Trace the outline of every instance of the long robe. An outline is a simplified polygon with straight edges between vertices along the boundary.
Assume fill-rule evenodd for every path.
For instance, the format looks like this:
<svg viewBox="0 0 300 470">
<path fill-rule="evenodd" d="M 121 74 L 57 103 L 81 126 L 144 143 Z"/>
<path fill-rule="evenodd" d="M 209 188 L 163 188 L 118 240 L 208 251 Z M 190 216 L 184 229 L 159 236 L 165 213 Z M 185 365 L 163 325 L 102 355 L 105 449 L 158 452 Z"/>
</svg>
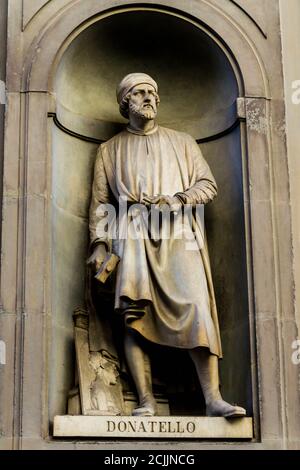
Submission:
<svg viewBox="0 0 300 470">
<path fill-rule="evenodd" d="M 97 226 L 104 216 L 104 212 L 97 210 L 100 204 L 115 203 L 121 198 L 131 204 L 141 202 L 145 196 L 168 195 L 179 193 L 181 201 L 193 206 L 211 201 L 217 195 L 217 186 L 212 174 L 197 144 L 191 136 L 174 130 L 156 126 L 149 134 L 137 133 L 128 128 L 100 146 L 96 157 L 90 214 L 90 234 L 92 244 L 102 241 L 121 258 L 117 269 L 115 295 L 115 311 L 125 312 L 125 321 L 146 339 L 157 344 L 187 349 L 192 349 L 199 346 L 208 347 L 211 353 L 221 357 L 222 355 L 217 312 L 206 240 L 198 219 L 193 218 L 189 228 L 194 233 L 197 246 L 192 250 L 187 249 L 187 240 L 178 238 L 171 234 L 170 238 L 131 236 L 121 239 L 112 239 L 109 234 L 97 231 Z M 144 217 L 129 210 L 126 214 L 128 225 L 145 236 L 148 229 L 144 222 Z M 135 216 L 139 221 L 139 227 L 132 223 Z"/>
</svg>

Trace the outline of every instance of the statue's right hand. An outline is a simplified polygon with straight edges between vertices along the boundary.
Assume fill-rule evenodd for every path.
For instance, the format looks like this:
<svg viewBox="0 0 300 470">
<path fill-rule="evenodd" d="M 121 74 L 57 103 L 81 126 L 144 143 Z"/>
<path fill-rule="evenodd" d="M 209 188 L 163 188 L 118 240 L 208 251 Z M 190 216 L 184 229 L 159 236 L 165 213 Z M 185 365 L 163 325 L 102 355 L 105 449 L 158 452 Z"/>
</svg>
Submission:
<svg viewBox="0 0 300 470">
<path fill-rule="evenodd" d="M 87 261 L 87 264 L 95 270 L 95 272 L 98 272 L 107 255 L 107 252 L 105 243 L 98 243 L 95 248 L 93 252 Z"/>
</svg>

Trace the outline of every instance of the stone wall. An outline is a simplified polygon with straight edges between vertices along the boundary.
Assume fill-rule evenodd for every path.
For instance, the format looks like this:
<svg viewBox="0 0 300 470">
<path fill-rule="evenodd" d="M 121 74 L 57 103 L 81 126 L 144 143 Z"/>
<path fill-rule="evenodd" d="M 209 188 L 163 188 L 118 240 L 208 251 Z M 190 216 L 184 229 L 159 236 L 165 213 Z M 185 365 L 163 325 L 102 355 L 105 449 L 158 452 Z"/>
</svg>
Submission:
<svg viewBox="0 0 300 470">
<path fill-rule="evenodd" d="M 2 207 L 3 175 L 4 147 L 4 127 L 5 105 L 5 92 L 6 58 L 6 42 L 7 4 L 7 0 L 1 0 L 0 3 L 0 226 L 2 219 Z M 4 403 L 7 399 L 7 394 L 10 392 L 5 383 L 8 377 L 6 371 L 9 366 L 10 370 L 10 377 L 13 372 L 12 362 L 7 366 L 7 359 L 13 360 L 13 356 L 9 355 L 9 347 L 7 343 L 12 332 L 12 329 L 8 332 L 6 325 L 10 323 L 9 318 L 2 311 L 0 314 L 0 366 L 0 401 Z M 8 434 L 11 434 L 10 419 L 12 408 L 8 413 L 4 413 L 0 422 L 0 448 L 2 448 L 1 441 L 1 435 L 5 439 L 8 429 L 10 430 Z M 5 448 L 11 445 L 10 439 L 9 442 L 5 442 L 3 446 Z M 12 407 L 12 402 L 10 402 L 8 407 Z M 0 248 L 1 246 L 1 236 L 0 238 Z"/>
<path fill-rule="evenodd" d="M 300 142 L 299 126 L 300 118 L 300 63 L 297 59 L 299 54 L 298 47 L 300 40 L 300 3 L 296 0 L 291 0 L 288 2 L 280 0 L 281 23 L 283 62 L 283 68 L 285 83 L 286 126 L 287 132 L 287 144 L 289 169 L 291 200 L 294 257 L 295 293 L 295 299 L 298 327 L 300 329 L 300 223 L 300 204 L 298 192 L 299 192 L 300 172 L 300 160 L 299 156 Z"/>
<path fill-rule="evenodd" d="M 290 102 L 290 81 L 300 79 L 296 55 L 300 23 L 297 0 L 205 0 L 163 0 L 158 2 L 164 14 L 182 18 L 189 24 L 195 25 L 209 36 L 228 58 L 238 84 L 238 114 L 241 121 L 239 129 L 241 159 L 238 168 L 242 178 L 243 196 L 242 201 L 246 255 L 248 308 L 245 316 L 250 333 L 250 375 L 255 437 L 252 442 L 236 441 L 231 447 L 269 449 L 300 448 L 300 425 L 299 366 L 292 361 L 292 342 L 298 337 L 299 317 L 296 304 L 299 300 L 300 272 L 298 177 L 299 171 L 297 138 L 299 109 Z M 75 2 L 68 0 L 25 0 L 17 2 L 10 0 L 8 4 L 8 14 L 1 15 L 0 34 L 5 33 L 4 20 L 8 17 L 7 105 L 3 177 L 4 185 L 2 211 L 1 294 L 0 339 L 6 343 L 6 364 L 0 365 L 0 448 L 80 449 L 101 448 L 114 449 L 116 442 L 86 442 L 57 440 L 52 437 L 49 403 L 53 401 L 53 388 L 57 387 L 50 374 L 58 366 L 52 353 L 55 344 L 53 322 L 53 246 L 52 231 L 53 169 L 52 146 L 57 143 L 52 139 L 53 119 L 49 113 L 57 113 L 55 80 L 63 55 L 86 29 L 107 16 L 120 13 L 121 9 L 141 9 L 139 0 L 132 0 L 129 4 L 124 0 L 83 0 Z M 156 448 L 227 448 L 227 442 L 193 442 L 187 443 L 156 443 Z M 151 0 L 145 0 L 143 9 L 156 9 Z M 139 441 L 140 448 L 151 448 L 151 441 Z M 129 448 L 131 444 L 121 439 L 117 448 Z M 64 365 L 64 350 L 60 349 L 59 364 Z M 212 157 L 216 163 L 220 152 L 216 150 Z M 0 47 L 0 60 L 6 48 Z M 58 320 L 58 329 L 63 332 L 64 328 Z M 287 123 L 285 127 L 285 105 Z"/>
<path fill-rule="evenodd" d="M 5 84 L 6 62 L 6 38 L 7 30 L 6 32 L 7 14 L 7 0 L 0 0 L 0 45 L 1 43 L 0 52 L 0 162 L 1 162 L 0 166 L 1 198 L 2 196 L 3 165 L 4 138 L 4 128 L 5 96 Z M 0 198 L 1 205 L 2 207 L 2 201 Z"/>
</svg>

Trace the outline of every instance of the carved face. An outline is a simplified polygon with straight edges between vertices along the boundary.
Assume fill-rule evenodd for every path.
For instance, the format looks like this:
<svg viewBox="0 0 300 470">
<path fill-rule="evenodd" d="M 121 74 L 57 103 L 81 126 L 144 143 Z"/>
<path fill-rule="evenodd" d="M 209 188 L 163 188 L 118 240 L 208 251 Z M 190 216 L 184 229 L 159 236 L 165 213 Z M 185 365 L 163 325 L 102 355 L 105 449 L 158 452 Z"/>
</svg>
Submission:
<svg viewBox="0 0 300 470">
<path fill-rule="evenodd" d="M 129 101 L 129 118 L 131 113 L 141 118 L 146 120 L 150 120 L 155 118 L 157 114 L 157 94 L 153 86 L 146 84 L 139 84 L 131 90 Z"/>
<path fill-rule="evenodd" d="M 115 366 L 114 365 L 110 365 L 106 368 L 105 373 L 106 371 L 106 379 L 108 383 L 108 385 L 116 385 L 117 383 L 118 372 Z"/>
</svg>

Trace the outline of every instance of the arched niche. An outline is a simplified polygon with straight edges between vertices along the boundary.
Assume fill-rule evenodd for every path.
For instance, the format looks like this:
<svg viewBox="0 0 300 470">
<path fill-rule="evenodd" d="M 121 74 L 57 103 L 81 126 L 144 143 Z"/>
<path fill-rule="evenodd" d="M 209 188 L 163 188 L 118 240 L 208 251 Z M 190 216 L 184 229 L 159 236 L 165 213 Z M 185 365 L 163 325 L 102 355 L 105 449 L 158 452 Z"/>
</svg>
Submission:
<svg viewBox="0 0 300 470">
<path fill-rule="evenodd" d="M 88 239 L 88 209 L 93 167 L 97 146 L 96 140 L 105 140 L 122 128 L 124 121 L 119 115 L 115 97 L 115 86 L 125 74 L 134 71 L 144 71 L 154 76 L 159 83 L 161 102 L 159 117 L 159 124 L 188 132 L 202 143 L 201 148 L 215 175 L 219 188 L 219 197 L 206 211 L 207 232 L 218 307 L 224 355 L 221 365 L 222 390 L 227 399 L 241 403 L 252 414 L 250 350 L 246 248 L 244 218 L 244 199 L 240 127 L 226 133 L 237 122 L 236 101 L 242 90 L 242 83 L 223 49 L 202 27 L 166 12 L 145 9 L 112 14 L 92 24 L 78 35 L 61 56 L 53 82 L 56 116 L 64 131 L 53 124 L 52 133 L 52 315 L 53 322 L 50 391 L 50 417 L 65 412 L 66 398 L 73 381 L 73 336 L 72 313 L 74 307 L 84 301 L 84 270 Z"/>
<path fill-rule="evenodd" d="M 116 85 L 125 75 L 133 70 L 142 70 L 153 75 L 159 82 L 161 101 L 159 116 L 160 124 L 188 132 L 197 139 L 208 137 L 223 131 L 232 125 L 236 118 L 236 99 L 239 93 L 237 81 L 227 57 L 211 38 L 203 31 L 190 23 L 170 14 L 146 10 L 138 12 L 134 10 L 109 16 L 85 29 L 71 44 L 63 56 L 58 67 L 54 82 L 54 88 L 56 95 L 56 109 L 59 120 L 74 131 L 100 139 L 106 140 L 116 133 L 125 121 L 120 115 L 116 101 L 115 92 Z"/>
</svg>

